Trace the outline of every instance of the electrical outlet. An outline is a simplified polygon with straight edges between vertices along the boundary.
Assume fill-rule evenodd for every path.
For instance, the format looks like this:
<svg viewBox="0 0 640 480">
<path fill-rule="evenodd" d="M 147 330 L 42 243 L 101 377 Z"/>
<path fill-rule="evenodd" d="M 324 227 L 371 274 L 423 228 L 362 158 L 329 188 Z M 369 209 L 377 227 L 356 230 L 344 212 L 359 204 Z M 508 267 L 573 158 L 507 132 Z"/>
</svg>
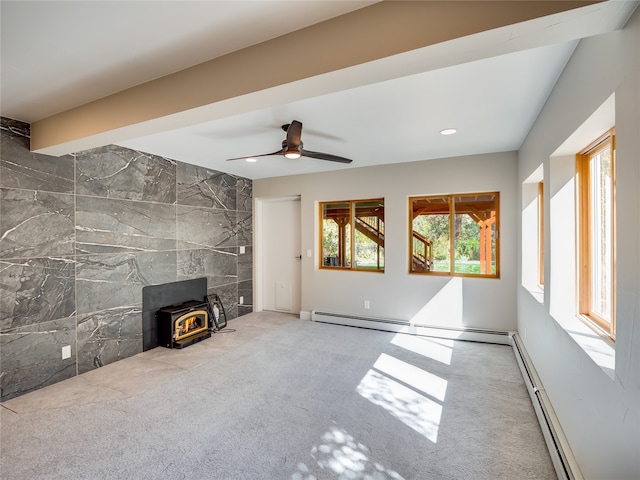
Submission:
<svg viewBox="0 0 640 480">
<path fill-rule="evenodd" d="M 312 257 L 312 249 L 307 249 L 306 254 L 307 257 Z"/>
<path fill-rule="evenodd" d="M 364 307 L 365 309 L 369 309 L 370 307 L 370 301 L 368 300 L 364 300 Z"/>
<path fill-rule="evenodd" d="M 240 246 L 239 249 L 239 254 L 245 254 L 245 246 Z"/>
<path fill-rule="evenodd" d="M 241 296 L 239 298 L 239 304 L 242 305 L 244 304 L 244 298 L 245 297 Z"/>
<path fill-rule="evenodd" d="M 67 345 L 62 347 L 62 360 L 67 359 L 71 357 L 71 346 L 69 345 Z"/>
</svg>

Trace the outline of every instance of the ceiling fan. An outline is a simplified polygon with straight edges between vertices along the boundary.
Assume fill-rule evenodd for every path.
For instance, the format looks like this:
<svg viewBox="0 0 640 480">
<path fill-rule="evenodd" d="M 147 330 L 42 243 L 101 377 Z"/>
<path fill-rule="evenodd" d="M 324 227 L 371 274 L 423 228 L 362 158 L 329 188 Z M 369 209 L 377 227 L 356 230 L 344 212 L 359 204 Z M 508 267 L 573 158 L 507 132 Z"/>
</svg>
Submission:
<svg viewBox="0 0 640 480">
<path fill-rule="evenodd" d="M 286 124 L 281 127 L 286 133 L 286 138 L 282 143 L 282 148 L 275 152 L 257 155 L 227 159 L 227 161 L 246 159 L 254 159 L 258 157 L 277 155 L 283 155 L 287 158 L 296 159 L 302 156 L 305 157 L 350 164 L 353 160 L 330 154 L 305 150 L 301 141 L 302 123 L 294 119 L 290 124 Z"/>
</svg>

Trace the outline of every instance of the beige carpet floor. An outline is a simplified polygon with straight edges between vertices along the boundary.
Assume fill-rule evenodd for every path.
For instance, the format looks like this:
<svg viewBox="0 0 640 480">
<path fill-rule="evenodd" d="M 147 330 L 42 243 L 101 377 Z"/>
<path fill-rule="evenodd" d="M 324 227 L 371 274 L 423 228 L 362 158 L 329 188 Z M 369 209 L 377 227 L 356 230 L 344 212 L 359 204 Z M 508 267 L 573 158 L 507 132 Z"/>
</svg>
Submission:
<svg viewBox="0 0 640 480">
<path fill-rule="evenodd" d="M 160 347 L 3 403 L 0 409 L 0 478 L 5 479 L 375 479 L 556 479 L 553 467 L 511 347 L 506 346 L 429 338 L 304 321 L 289 315 L 260 311 L 229 322 L 227 329 L 181 351 Z"/>
</svg>

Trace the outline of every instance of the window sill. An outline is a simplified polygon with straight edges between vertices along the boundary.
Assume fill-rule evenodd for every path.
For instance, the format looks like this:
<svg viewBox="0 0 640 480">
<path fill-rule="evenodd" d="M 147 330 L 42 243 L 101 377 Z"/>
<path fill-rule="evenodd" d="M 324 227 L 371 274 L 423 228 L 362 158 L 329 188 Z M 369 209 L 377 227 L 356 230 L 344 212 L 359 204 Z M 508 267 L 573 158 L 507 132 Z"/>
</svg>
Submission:
<svg viewBox="0 0 640 480">
<path fill-rule="evenodd" d="M 615 346 L 589 327 L 576 316 L 567 315 L 559 318 L 555 316 L 554 317 L 559 324 L 577 344 L 591 359 L 594 363 L 600 367 L 603 372 L 613 380 L 615 379 Z"/>
<path fill-rule="evenodd" d="M 523 285 L 525 289 L 538 303 L 543 304 L 544 302 L 544 289 L 539 286 L 531 287 L 525 286 Z"/>
</svg>

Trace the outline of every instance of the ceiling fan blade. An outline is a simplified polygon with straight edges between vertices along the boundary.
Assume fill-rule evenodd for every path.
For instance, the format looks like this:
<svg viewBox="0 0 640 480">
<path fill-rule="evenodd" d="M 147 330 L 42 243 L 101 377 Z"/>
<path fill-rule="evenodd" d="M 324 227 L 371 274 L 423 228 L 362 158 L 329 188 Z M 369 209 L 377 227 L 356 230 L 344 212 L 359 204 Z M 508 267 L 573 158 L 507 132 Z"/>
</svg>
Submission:
<svg viewBox="0 0 640 480">
<path fill-rule="evenodd" d="M 312 158 L 330 161 L 348 164 L 353 160 L 342 157 L 330 154 L 323 153 L 306 150 L 301 149 L 300 152 L 302 156 Z"/>
<path fill-rule="evenodd" d="M 258 155 L 252 155 L 241 157 L 227 159 L 226 161 L 242 160 L 246 160 L 248 158 L 255 158 L 269 156 L 278 155 L 282 155 L 283 151 L 284 150 L 278 150 L 278 151 L 271 153 L 262 154 Z"/>
<path fill-rule="evenodd" d="M 286 138 L 282 143 L 282 149 L 278 151 L 270 153 L 257 155 L 240 157 L 227 159 L 227 161 L 231 161 L 268 156 L 283 155 L 289 158 L 297 158 L 300 156 L 341 163 L 349 164 L 353 160 L 335 155 L 324 153 L 311 151 L 303 149 L 303 145 L 301 140 L 302 124 L 300 121 L 294 120 L 289 124 L 282 125 L 282 129 L 286 131 Z"/>
<path fill-rule="evenodd" d="M 286 130 L 287 134 L 286 137 L 286 141 L 287 145 L 291 148 L 296 148 L 301 146 L 301 141 L 302 123 L 296 120 L 293 120 Z"/>
</svg>

